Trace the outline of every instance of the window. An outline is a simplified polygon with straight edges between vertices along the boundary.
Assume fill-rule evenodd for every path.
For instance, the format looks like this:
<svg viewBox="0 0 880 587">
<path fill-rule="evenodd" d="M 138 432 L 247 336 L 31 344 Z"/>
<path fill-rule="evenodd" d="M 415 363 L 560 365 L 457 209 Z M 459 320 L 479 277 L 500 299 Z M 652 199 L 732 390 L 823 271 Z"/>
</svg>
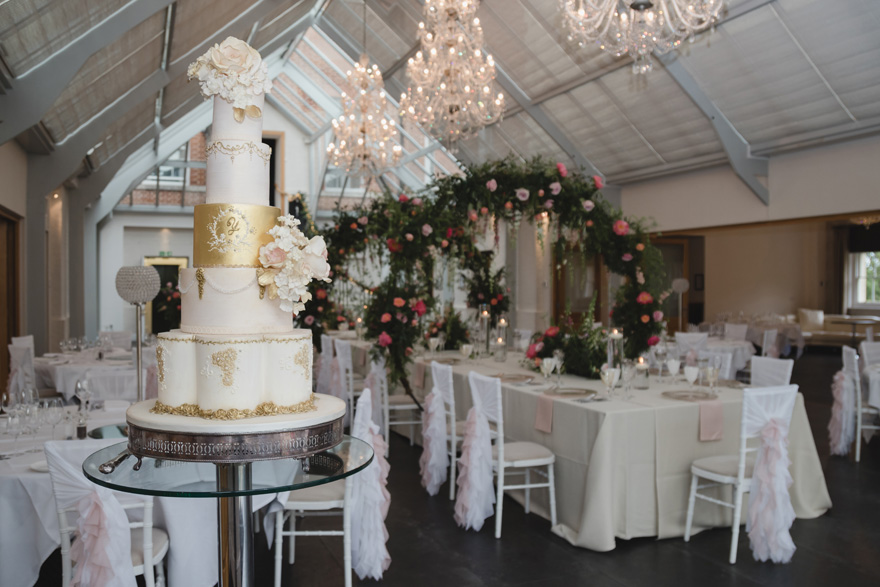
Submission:
<svg viewBox="0 0 880 587">
<path fill-rule="evenodd" d="M 856 259 L 854 261 L 856 272 L 855 302 L 858 304 L 880 304 L 880 251 L 874 251 L 872 252 L 860 253 L 853 255 Z"/>
<path fill-rule="evenodd" d="M 187 145 L 183 145 L 168 158 L 165 163 L 161 165 L 157 168 L 141 182 L 139 188 L 144 189 L 175 190 L 179 190 L 183 188 L 186 170 L 187 150 Z"/>
</svg>

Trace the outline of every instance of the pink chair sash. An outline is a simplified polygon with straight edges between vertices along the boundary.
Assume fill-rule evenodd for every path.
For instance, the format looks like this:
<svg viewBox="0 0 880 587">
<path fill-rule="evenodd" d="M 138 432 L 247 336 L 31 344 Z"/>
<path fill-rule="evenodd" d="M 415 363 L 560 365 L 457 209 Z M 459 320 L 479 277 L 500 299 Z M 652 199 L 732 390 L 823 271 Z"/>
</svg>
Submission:
<svg viewBox="0 0 880 587">
<path fill-rule="evenodd" d="M 352 568 L 362 580 L 368 577 L 375 580 L 380 580 L 392 561 L 386 545 L 389 536 L 385 522 L 390 505 L 391 498 L 387 488 L 387 480 L 390 470 L 390 465 L 384 457 L 386 446 L 377 426 L 372 421 L 372 394 L 364 392 L 357 401 L 357 409 L 352 427 L 352 436 L 362 439 L 371 444 L 374 451 L 374 459 L 365 470 L 349 479 L 347 483 L 352 483 L 350 508 L 352 513 L 351 520 L 351 542 Z"/>
<path fill-rule="evenodd" d="M 830 445 L 830 451 L 832 455 L 847 455 L 855 436 L 855 419 L 854 392 L 852 384 L 848 381 L 843 371 L 838 371 L 833 378 L 832 391 L 834 401 L 828 426 Z"/>
<path fill-rule="evenodd" d="M 448 439 L 446 427 L 444 405 L 441 397 L 433 390 L 425 399 L 422 418 L 423 451 L 419 461 L 422 486 L 426 488 L 429 494 L 433 496 L 437 494 L 441 485 L 447 480 L 449 462 Z"/>
<path fill-rule="evenodd" d="M 457 480 L 458 491 L 456 497 L 454 518 L 460 527 L 480 531 L 485 520 L 493 515 L 495 499 L 493 488 L 492 457 L 492 450 L 489 425 L 487 418 L 478 408 L 472 407 L 468 414 L 465 434 L 462 446 L 462 455 L 459 461 L 459 472 Z"/>
<path fill-rule="evenodd" d="M 776 563 L 786 563 L 790 561 L 796 548 L 789 532 L 790 528 L 795 516 L 788 490 L 793 481 L 788 469 L 790 462 L 787 449 L 788 441 L 787 437 L 788 425 L 779 418 L 771 418 L 761 431 L 761 445 L 758 451 L 753 472 L 748 509 L 747 530 L 754 559 L 760 561 L 771 560 Z"/>
</svg>

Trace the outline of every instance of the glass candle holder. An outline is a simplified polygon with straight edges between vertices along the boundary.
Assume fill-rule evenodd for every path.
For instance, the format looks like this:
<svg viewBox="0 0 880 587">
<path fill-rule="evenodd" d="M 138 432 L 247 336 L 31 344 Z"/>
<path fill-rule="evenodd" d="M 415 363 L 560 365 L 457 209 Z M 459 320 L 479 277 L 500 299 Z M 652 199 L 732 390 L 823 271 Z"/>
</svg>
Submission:
<svg viewBox="0 0 880 587">
<path fill-rule="evenodd" d="M 490 322 L 491 316 L 488 304 L 480 304 L 478 308 L 478 316 L 480 332 L 481 347 L 479 350 L 488 354 L 490 351 L 491 336 L 490 338 Z"/>
<path fill-rule="evenodd" d="M 635 373 L 633 379 L 633 388 L 642 390 L 649 388 L 649 366 L 644 357 L 640 357 L 635 365 Z"/>
<path fill-rule="evenodd" d="M 610 368 L 620 368 L 622 365 L 624 357 L 624 339 L 622 330 L 614 329 L 608 334 L 607 347 L 607 363 Z"/>
<path fill-rule="evenodd" d="M 493 343 L 492 347 L 492 351 L 493 359 L 497 362 L 506 362 L 507 358 L 507 348 L 505 340 L 503 337 L 497 337 Z"/>
</svg>

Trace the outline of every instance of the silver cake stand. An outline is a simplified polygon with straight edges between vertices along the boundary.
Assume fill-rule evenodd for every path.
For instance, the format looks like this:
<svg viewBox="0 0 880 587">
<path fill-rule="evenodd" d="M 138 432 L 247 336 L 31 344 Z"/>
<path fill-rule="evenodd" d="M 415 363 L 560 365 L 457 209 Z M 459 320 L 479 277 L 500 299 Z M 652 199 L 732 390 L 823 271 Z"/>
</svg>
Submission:
<svg viewBox="0 0 880 587">
<path fill-rule="evenodd" d="M 252 587 L 254 583 L 252 495 L 299 489 L 340 479 L 360 471 L 372 460 L 372 451 L 367 443 L 343 435 L 344 402 L 329 396 L 318 396 L 316 412 L 262 417 L 233 421 L 219 422 L 176 416 L 158 416 L 149 412 L 155 400 L 134 404 L 127 413 L 128 442 L 103 449 L 90 456 L 83 465 L 85 475 L 95 483 L 125 492 L 165 496 L 218 498 L 219 587 Z M 180 466 L 198 469 L 191 471 L 161 465 L 165 461 L 177 461 Z"/>
</svg>

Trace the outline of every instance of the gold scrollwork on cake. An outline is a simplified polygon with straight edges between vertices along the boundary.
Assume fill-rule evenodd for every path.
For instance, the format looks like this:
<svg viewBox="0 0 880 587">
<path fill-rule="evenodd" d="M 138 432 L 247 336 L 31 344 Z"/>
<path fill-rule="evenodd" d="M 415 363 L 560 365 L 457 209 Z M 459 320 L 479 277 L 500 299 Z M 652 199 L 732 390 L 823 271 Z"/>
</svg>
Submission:
<svg viewBox="0 0 880 587">
<path fill-rule="evenodd" d="M 231 387 L 235 384 L 234 377 L 237 366 L 236 361 L 238 357 L 238 350 L 233 348 L 229 348 L 213 353 L 211 356 L 212 364 L 220 368 L 222 374 L 221 379 L 222 384 L 227 387 Z"/>
<path fill-rule="evenodd" d="M 308 400 L 288 406 L 279 406 L 271 402 L 264 402 L 257 405 L 255 409 L 236 409 L 204 410 L 195 404 L 184 404 L 174 407 L 156 401 L 150 412 L 157 414 L 164 414 L 203 418 L 213 420 L 235 420 L 254 417 L 290 414 L 307 413 L 315 410 L 315 394 L 311 394 Z"/>
<path fill-rule="evenodd" d="M 262 143 L 255 143 L 251 141 L 238 143 L 240 144 L 225 143 L 221 141 L 216 141 L 207 145 L 206 152 L 207 156 L 216 155 L 222 155 L 229 156 L 234 165 L 235 158 L 248 154 L 252 159 L 254 155 L 263 160 L 264 164 L 268 164 L 271 158 L 271 148 Z"/>
<path fill-rule="evenodd" d="M 204 291 L 205 279 L 205 274 L 203 268 L 198 268 L 196 272 L 196 279 L 198 283 L 199 300 L 203 299 Z"/>
<path fill-rule="evenodd" d="M 268 231 L 275 226 L 280 212 L 278 208 L 268 206 L 237 204 L 203 204 L 195 207 L 194 214 L 194 264 L 197 268 L 210 267 L 260 267 L 259 258 L 259 248 L 273 240 Z"/>
<path fill-rule="evenodd" d="M 158 369 L 158 382 L 160 386 L 164 386 L 165 380 L 165 357 L 166 349 L 162 344 L 158 344 L 156 348 L 157 363 Z"/>
</svg>

